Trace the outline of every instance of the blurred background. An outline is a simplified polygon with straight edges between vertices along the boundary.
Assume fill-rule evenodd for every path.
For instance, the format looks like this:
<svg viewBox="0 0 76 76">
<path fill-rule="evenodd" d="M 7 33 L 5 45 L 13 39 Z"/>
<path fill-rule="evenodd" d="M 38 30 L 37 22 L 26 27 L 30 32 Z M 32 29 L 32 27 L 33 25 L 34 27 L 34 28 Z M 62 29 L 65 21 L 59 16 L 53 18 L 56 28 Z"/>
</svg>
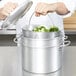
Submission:
<svg viewBox="0 0 76 76">
<path fill-rule="evenodd" d="M 17 47 L 17 45 L 13 40 L 16 36 L 16 30 L 14 24 L 13 26 L 9 28 L 6 30 L 4 30 L 0 29 L 0 76 L 21 76 L 22 73 L 21 68 L 21 60 L 19 51 Z M 64 19 L 64 25 L 65 35 L 69 37 L 68 38 L 71 42 L 70 46 L 64 48 L 64 52 L 63 53 L 64 57 L 63 59 L 63 63 L 64 67 L 63 65 L 63 71 L 62 69 L 63 76 L 76 76 L 76 11 L 71 17 L 65 18 Z"/>
</svg>

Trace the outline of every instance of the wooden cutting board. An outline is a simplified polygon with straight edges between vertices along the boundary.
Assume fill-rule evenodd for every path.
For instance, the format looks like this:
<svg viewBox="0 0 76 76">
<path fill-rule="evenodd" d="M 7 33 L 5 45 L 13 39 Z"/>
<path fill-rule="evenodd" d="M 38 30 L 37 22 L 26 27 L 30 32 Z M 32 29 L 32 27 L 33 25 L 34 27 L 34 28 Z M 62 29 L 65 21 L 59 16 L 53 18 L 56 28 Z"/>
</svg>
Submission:
<svg viewBox="0 0 76 76">
<path fill-rule="evenodd" d="M 76 11 L 71 17 L 65 18 L 64 19 L 64 29 L 67 30 L 76 30 Z"/>
</svg>

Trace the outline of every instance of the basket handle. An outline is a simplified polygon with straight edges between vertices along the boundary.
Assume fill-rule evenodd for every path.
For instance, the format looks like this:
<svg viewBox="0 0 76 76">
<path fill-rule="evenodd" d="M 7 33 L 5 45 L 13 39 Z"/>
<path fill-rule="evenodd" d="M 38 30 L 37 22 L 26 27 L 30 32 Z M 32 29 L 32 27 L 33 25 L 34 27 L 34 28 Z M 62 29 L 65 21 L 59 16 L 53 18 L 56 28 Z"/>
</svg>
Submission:
<svg viewBox="0 0 76 76">
<path fill-rule="evenodd" d="M 29 25 L 28 27 L 27 25 L 27 29 L 28 31 L 31 26 L 31 21 L 35 13 L 34 11 L 30 17 L 29 22 L 28 26 Z M 53 26 L 55 25 L 53 20 L 49 14 L 48 15 L 49 20 L 50 19 Z"/>
</svg>

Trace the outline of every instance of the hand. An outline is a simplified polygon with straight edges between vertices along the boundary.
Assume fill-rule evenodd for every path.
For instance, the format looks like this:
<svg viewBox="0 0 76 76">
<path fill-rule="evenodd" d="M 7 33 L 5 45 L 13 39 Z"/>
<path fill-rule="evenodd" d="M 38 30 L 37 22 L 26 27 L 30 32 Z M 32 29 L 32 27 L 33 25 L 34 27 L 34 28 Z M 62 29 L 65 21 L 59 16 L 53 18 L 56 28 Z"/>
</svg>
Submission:
<svg viewBox="0 0 76 76">
<path fill-rule="evenodd" d="M 50 4 L 41 2 L 42 3 L 38 3 L 35 9 L 35 14 L 36 16 L 45 15 L 49 13 L 55 12 L 60 15 L 65 15 L 69 13 L 70 12 L 67 8 L 63 2 L 59 2 L 53 3 Z"/>
<path fill-rule="evenodd" d="M 16 3 L 9 2 L 5 4 L 3 8 L 0 8 L 0 20 L 4 20 L 14 9 L 18 6 L 17 3 Z"/>
<path fill-rule="evenodd" d="M 49 5 L 46 3 L 38 3 L 35 9 L 35 14 L 36 16 L 45 15 L 48 13 L 48 9 Z"/>
<path fill-rule="evenodd" d="M 0 8 L 0 20 L 4 20 L 7 16 L 3 13 L 3 8 Z"/>
</svg>

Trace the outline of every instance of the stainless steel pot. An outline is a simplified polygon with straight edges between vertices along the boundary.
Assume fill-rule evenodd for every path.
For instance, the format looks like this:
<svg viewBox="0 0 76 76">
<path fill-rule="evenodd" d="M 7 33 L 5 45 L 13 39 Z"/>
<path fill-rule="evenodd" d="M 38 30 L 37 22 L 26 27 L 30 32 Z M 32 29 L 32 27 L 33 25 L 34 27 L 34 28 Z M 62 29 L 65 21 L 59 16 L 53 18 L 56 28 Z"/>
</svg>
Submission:
<svg viewBox="0 0 76 76">
<path fill-rule="evenodd" d="M 27 72 L 28 71 L 23 71 L 23 76 L 62 76 L 62 67 L 60 70 L 53 73 L 45 74 L 39 74 Z"/>
<path fill-rule="evenodd" d="M 32 28 L 37 27 L 35 25 L 31 25 L 32 26 L 31 30 L 27 30 L 27 26 L 30 26 L 28 25 L 26 25 L 26 27 L 23 28 L 22 31 L 24 37 L 36 39 L 52 39 L 56 37 L 63 37 L 63 35 L 61 31 L 55 32 L 34 32 L 33 33 Z"/>
<path fill-rule="evenodd" d="M 60 32 L 62 31 L 56 32 L 36 32 L 30 31 L 30 28 L 27 28 L 30 27 L 30 22 L 29 20 L 29 25 L 26 25 L 29 27 L 27 27 L 22 29 L 23 30 L 22 33 L 23 37 L 22 42 L 23 40 L 22 44 L 23 42 L 22 46 L 23 45 L 22 55 L 23 57 L 22 56 L 23 61 L 22 59 L 23 63 L 23 71 L 27 72 L 31 74 L 48 74 L 53 73 L 57 71 L 61 68 L 62 64 L 62 52 L 64 45 L 63 46 L 64 42 L 64 37 L 62 33 Z"/>
<path fill-rule="evenodd" d="M 61 68 L 62 64 L 62 51 L 64 47 L 64 37 L 62 36 L 60 30 L 59 32 L 55 32 L 49 33 L 51 32 L 47 33 L 37 32 L 38 33 L 27 30 L 24 30 L 23 28 L 23 49 L 22 53 L 23 52 L 22 54 L 23 58 L 22 62 L 23 60 L 23 70 L 30 73 L 41 74 L 46 74 L 55 72 Z"/>
<path fill-rule="evenodd" d="M 23 43 L 25 47 L 38 48 L 42 48 L 51 47 L 49 48 L 54 47 L 60 47 L 58 46 L 63 45 L 63 38 L 58 37 L 51 39 L 36 39 L 28 38 L 24 37 L 24 42 Z"/>
<path fill-rule="evenodd" d="M 46 39 L 41 37 L 41 39 L 39 38 L 40 39 L 36 38 L 37 39 L 33 38 L 30 38 L 23 36 L 23 49 L 24 47 L 23 51 L 22 55 L 23 53 L 22 57 L 23 55 L 23 70 L 26 71 L 33 73 L 44 74 L 51 73 L 56 71 L 61 68 L 62 64 L 62 52 L 63 46 L 60 47 L 60 45 L 63 45 L 63 41 L 62 37 L 58 36 L 60 37 L 54 37 L 56 38 L 53 37 L 52 39 L 48 38 Z M 51 35 L 50 36 L 51 38 Z"/>
<path fill-rule="evenodd" d="M 39 47 L 41 48 L 31 47 L 23 45 L 24 47 L 23 54 L 22 52 L 23 56 L 22 54 L 23 58 L 23 70 L 29 72 L 34 73 L 38 74 L 36 73 L 41 74 L 45 74 L 54 72 L 60 69 L 62 65 L 62 51 L 63 47 L 56 47 L 58 46 L 54 47 Z"/>
</svg>

